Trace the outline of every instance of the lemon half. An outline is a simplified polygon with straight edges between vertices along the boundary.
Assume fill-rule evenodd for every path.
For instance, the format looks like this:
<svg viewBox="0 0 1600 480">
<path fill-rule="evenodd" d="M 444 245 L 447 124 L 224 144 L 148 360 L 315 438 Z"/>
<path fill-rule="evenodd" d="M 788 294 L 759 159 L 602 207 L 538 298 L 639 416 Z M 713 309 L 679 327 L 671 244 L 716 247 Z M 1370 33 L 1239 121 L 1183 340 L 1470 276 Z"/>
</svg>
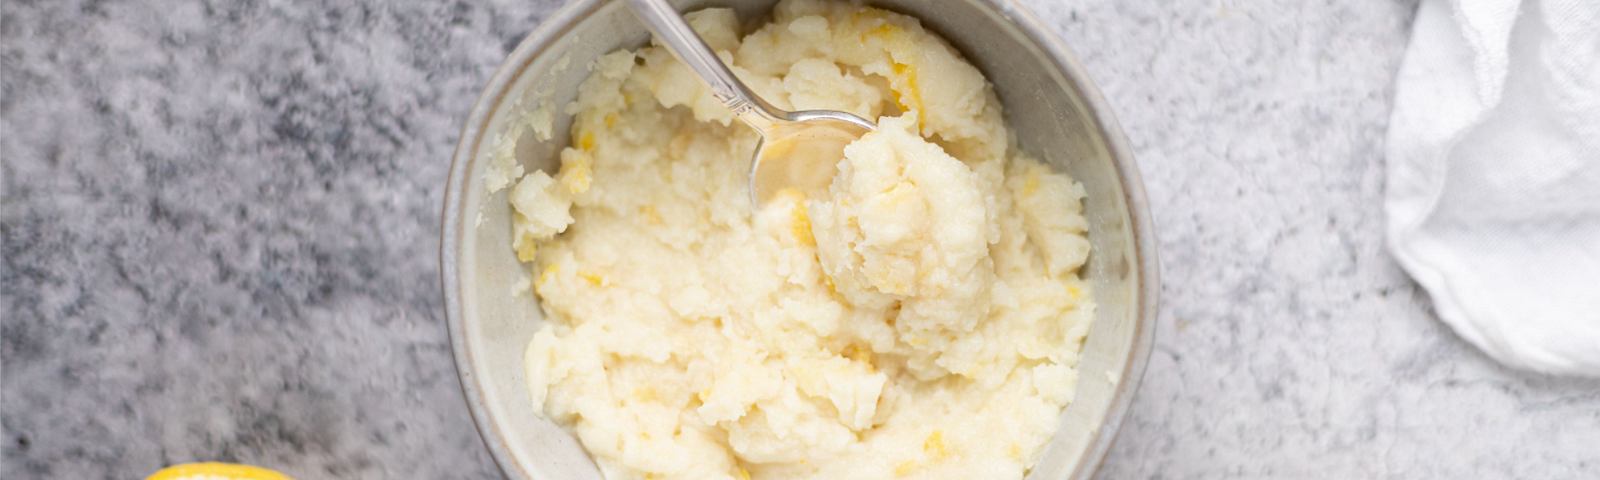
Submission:
<svg viewBox="0 0 1600 480">
<path fill-rule="evenodd" d="M 146 478 L 146 480 L 293 480 L 292 478 L 275 471 L 263 468 L 245 465 L 225 463 L 209 462 L 176 465 L 163 469 Z"/>
</svg>

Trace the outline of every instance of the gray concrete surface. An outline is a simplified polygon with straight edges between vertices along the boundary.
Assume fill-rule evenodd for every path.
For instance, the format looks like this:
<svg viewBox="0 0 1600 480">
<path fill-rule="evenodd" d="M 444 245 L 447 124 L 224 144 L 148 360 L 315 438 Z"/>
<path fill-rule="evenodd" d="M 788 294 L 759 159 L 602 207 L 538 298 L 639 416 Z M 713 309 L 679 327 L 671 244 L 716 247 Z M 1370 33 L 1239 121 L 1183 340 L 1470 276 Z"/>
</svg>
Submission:
<svg viewBox="0 0 1600 480">
<path fill-rule="evenodd" d="M 437 225 L 449 155 L 475 94 L 510 48 L 561 2 L 547 1 L 427 2 L 4 1 L 0 14 L 0 158 L 3 162 L 3 356 L 0 360 L 0 476 L 9 479 L 137 479 L 169 463 L 203 460 L 239 461 L 273 467 L 300 478 L 497 478 L 462 402 L 446 341 L 437 275 Z M 1415 2 L 1028 0 L 1079 54 L 1115 107 L 1140 158 L 1158 225 L 1165 281 L 1158 344 L 1129 420 L 1100 479 L 1461 478 L 1595 478 L 1600 466 L 1600 381 L 1550 378 L 1502 369 L 1434 319 L 1427 299 L 1381 247 L 1382 148 L 1394 74 L 1406 42 Z"/>
</svg>

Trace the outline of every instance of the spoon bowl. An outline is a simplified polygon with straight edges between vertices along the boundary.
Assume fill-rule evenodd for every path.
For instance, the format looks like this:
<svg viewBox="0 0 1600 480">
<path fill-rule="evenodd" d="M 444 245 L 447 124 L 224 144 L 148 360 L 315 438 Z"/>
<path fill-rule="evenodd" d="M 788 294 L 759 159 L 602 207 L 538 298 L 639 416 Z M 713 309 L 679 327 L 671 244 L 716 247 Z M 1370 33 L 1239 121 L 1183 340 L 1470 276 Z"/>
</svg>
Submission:
<svg viewBox="0 0 1600 480">
<path fill-rule="evenodd" d="M 731 110 L 739 119 L 757 130 L 762 137 L 751 164 L 749 186 L 752 210 L 778 193 L 791 188 L 808 195 L 815 195 L 830 182 L 846 145 L 876 128 L 872 122 L 847 112 L 826 110 L 812 110 L 789 112 L 776 108 L 752 92 L 731 71 L 666 0 L 627 0 L 629 5 L 674 57 L 680 60 L 710 89 L 713 96 Z"/>
<path fill-rule="evenodd" d="M 875 126 L 869 121 L 845 112 L 812 110 L 789 113 L 790 121 L 779 123 L 763 133 L 752 162 L 749 176 L 752 205 L 757 208 L 787 189 L 793 189 L 808 198 L 819 198 L 826 190 L 837 170 L 836 165 L 844 156 L 844 148 L 873 130 Z"/>
</svg>

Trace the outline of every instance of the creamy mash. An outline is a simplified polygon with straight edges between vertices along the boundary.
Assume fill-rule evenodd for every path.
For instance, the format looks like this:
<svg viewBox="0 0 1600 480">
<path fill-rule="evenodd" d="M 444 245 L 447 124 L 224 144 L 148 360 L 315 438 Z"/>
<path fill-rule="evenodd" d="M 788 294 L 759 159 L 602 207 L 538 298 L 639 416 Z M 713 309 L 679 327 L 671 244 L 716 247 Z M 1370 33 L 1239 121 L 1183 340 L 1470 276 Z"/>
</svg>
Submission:
<svg viewBox="0 0 1600 480">
<path fill-rule="evenodd" d="M 1089 253 L 1080 185 L 1016 149 L 1002 120 L 1001 105 L 980 73 L 911 17 L 840 3 L 795 0 L 779 3 L 773 22 L 742 38 L 733 12 L 716 8 L 689 14 L 690 23 L 754 91 L 781 109 L 842 109 L 877 121 L 879 129 L 847 147 L 834 182 L 820 199 L 789 191 L 751 213 L 746 174 L 758 136 L 733 118 L 663 47 L 614 52 L 598 59 L 573 106 L 572 145 L 561 153 L 560 172 L 508 173 L 517 257 L 533 264 L 532 286 L 549 320 L 526 350 L 526 371 L 534 405 L 576 435 L 609 479 L 1021 478 L 1035 462 L 1073 396 L 1079 351 L 1093 315 L 1091 295 L 1077 273 Z"/>
</svg>

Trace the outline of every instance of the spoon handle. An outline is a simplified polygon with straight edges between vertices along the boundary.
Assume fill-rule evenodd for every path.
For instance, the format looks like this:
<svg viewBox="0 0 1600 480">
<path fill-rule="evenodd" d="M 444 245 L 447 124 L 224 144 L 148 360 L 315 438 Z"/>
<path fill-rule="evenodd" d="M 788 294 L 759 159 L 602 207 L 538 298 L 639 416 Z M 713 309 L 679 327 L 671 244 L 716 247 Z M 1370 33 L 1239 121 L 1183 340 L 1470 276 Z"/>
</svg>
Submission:
<svg viewBox="0 0 1600 480">
<path fill-rule="evenodd" d="M 778 124 L 787 121 L 786 115 L 751 92 L 731 71 L 678 13 L 667 0 L 627 0 L 635 13 L 644 20 L 648 27 L 673 55 L 689 68 L 711 91 L 713 96 L 733 112 L 739 119 L 755 128 L 764 135 Z"/>
</svg>

